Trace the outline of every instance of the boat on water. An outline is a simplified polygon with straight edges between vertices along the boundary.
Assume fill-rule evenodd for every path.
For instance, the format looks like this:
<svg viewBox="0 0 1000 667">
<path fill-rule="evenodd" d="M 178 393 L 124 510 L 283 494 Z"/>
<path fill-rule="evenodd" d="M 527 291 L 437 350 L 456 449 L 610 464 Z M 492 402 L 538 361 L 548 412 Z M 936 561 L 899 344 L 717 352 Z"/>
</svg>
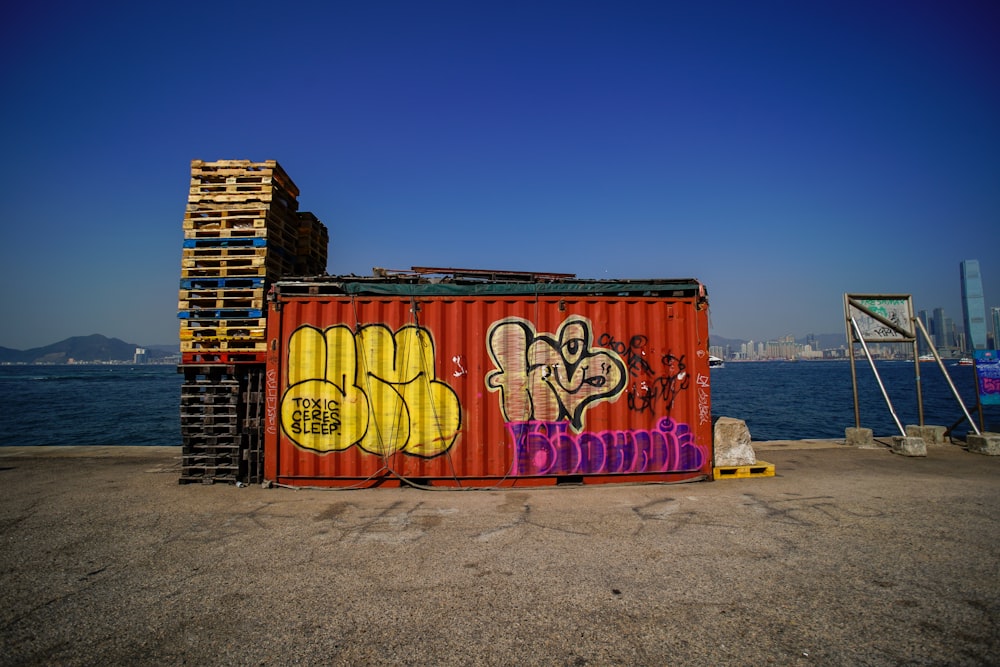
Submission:
<svg viewBox="0 0 1000 667">
<path fill-rule="evenodd" d="M 709 368 L 722 368 L 725 364 L 723 359 L 713 355 L 709 355 Z"/>
<path fill-rule="evenodd" d="M 962 366 L 974 366 L 974 359 L 970 357 L 961 357 L 957 363 L 957 365 Z"/>
<path fill-rule="evenodd" d="M 923 362 L 935 362 L 935 357 L 931 354 L 923 354 L 918 356 L 918 361 Z"/>
</svg>

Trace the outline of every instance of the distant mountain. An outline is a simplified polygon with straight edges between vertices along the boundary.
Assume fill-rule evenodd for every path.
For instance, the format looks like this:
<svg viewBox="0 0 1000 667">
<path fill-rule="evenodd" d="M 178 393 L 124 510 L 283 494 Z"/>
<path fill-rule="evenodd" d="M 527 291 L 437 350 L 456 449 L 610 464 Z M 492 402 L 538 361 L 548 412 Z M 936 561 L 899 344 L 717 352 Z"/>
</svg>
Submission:
<svg viewBox="0 0 1000 667">
<path fill-rule="evenodd" d="M 72 337 L 47 346 L 20 351 L 7 348 L 0 348 L 0 363 L 67 363 L 71 361 L 86 362 L 131 361 L 134 357 L 135 349 L 142 346 L 97 334 L 87 336 Z M 147 347 L 147 357 L 151 360 L 162 359 L 178 352 L 159 348 Z"/>
</svg>

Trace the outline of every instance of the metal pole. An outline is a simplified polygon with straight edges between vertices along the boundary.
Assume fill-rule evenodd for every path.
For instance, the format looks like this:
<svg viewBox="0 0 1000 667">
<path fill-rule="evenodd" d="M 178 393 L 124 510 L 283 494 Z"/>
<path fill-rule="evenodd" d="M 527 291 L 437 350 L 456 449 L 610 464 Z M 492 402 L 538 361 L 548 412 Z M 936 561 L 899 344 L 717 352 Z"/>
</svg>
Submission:
<svg viewBox="0 0 1000 667">
<path fill-rule="evenodd" d="M 915 379 L 916 395 L 918 407 L 918 423 L 922 428 L 924 425 L 924 409 L 922 397 L 922 390 L 920 368 L 918 339 L 915 334 L 913 337 L 913 357 L 915 369 Z M 911 321 L 915 319 L 912 313 L 912 304 L 910 304 L 911 313 L 910 311 Z"/>
<path fill-rule="evenodd" d="M 981 431 L 985 431 L 983 408 L 979 390 L 979 385 L 978 368 L 975 361 L 975 353 L 973 350 L 973 382 L 975 387 L 976 407 L 978 413 L 979 427 Z"/>
<path fill-rule="evenodd" d="M 976 388 L 976 394 L 977 408 L 979 420 L 979 426 L 981 430 L 985 430 L 984 421 L 983 407 L 980 399 L 978 377 L 975 370 L 975 365 L 974 368 L 974 377 Z"/>
<path fill-rule="evenodd" d="M 953 394 L 962 409 L 965 416 L 976 435 L 981 435 L 981 432 L 974 422 L 954 384 L 951 379 L 930 337 L 921 321 L 917 318 L 916 323 L 920 331 L 923 335 L 926 341 Z M 977 388 L 977 397 L 978 395 L 978 386 Z"/>
<path fill-rule="evenodd" d="M 849 342 L 849 355 L 851 371 L 855 422 L 856 428 L 860 428 L 860 423 L 859 400 L 857 386 L 857 377 L 855 365 L 856 363 L 854 347 L 854 332 L 850 326 L 852 319 L 849 314 L 849 297 L 845 293 L 845 313 L 847 334 L 847 338 Z"/>
<path fill-rule="evenodd" d="M 871 367 L 891 415 L 897 426 L 902 436 L 906 436 L 905 430 L 897 416 L 877 370 L 875 364 L 854 317 L 852 316 L 850 320 L 856 334 L 860 342 Z"/>
</svg>

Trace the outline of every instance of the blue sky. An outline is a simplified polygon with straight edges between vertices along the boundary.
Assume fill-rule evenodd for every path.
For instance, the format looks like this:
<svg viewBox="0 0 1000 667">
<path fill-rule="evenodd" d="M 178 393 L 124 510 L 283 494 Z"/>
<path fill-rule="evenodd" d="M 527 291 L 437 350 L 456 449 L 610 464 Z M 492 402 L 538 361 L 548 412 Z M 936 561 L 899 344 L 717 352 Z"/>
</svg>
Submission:
<svg viewBox="0 0 1000 667">
<path fill-rule="evenodd" d="M 10 6 L 0 31 L 2 221 L 0 346 L 24 349 L 96 332 L 141 344 L 175 343 L 183 219 L 191 159 L 277 159 L 298 185 L 300 209 L 314 212 L 330 229 L 329 273 L 369 275 L 373 267 L 445 266 L 576 273 L 581 278 L 699 278 L 709 289 L 713 335 L 757 339 L 843 331 L 843 293 L 912 293 L 917 308 L 942 307 L 960 321 L 959 261 L 980 260 L 987 306 L 1000 306 L 1000 39 L 1000 6 L 995 2 L 335 2 L 64 3 L 43 1 Z"/>
</svg>

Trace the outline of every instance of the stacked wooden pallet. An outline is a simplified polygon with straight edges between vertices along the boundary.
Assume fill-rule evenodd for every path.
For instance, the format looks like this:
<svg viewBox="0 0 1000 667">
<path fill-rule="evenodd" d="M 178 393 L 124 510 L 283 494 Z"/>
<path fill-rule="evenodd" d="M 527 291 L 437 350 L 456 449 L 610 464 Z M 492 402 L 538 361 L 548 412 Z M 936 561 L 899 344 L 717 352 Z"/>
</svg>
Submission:
<svg viewBox="0 0 1000 667">
<path fill-rule="evenodd" d="M 294 269 L 297 276 L 311 276 L 325 273 L 328 258 L 327 253 L 329 242 L 328 230 L 324 224 L 320 222 L 316 216 L 309 212 L 298 212 L 299 221 L 296 263 Z"/>
<path fill-rule="evenodd" d="M 194 160 L 191 164 L 191 180 L 185 216 L 179 303 L 182 363 L 263 363 L 266 350 L 264 318 L 266 291 L 272 281 L 295 273 L 299 247 L 298 188 L 276 161 L 256 162 L 245 160 L 204 161 Z"/>
<path fill-rule="evenodd" d="M 181 400 L 183 482 L 259 482 L 262 476 L 261 391 L 267 348 L 266 336 L 267 292 L 273 281 L 292 275 L 314 275 L 326 272 L 328 231 L 312 213 L 298 212 L 298 188 L 276 161 L 229 160 L 210 162 L 195 160 L 191 164 L 191 180 L 183 226 L 184 232 L 178 312 L 180 323 L 181 372 L 186 374 Z"/>
<path fill-rule="evenodd" d="M 182 385 L 180 415 L 183 444 L 180 483 L 255 482 L 262 480 L 263 438 L 263 424 L 262 415 L 264 366 L 257 364 L 182 365 L 177 369 L 185 375 Z"/>
</svg>

